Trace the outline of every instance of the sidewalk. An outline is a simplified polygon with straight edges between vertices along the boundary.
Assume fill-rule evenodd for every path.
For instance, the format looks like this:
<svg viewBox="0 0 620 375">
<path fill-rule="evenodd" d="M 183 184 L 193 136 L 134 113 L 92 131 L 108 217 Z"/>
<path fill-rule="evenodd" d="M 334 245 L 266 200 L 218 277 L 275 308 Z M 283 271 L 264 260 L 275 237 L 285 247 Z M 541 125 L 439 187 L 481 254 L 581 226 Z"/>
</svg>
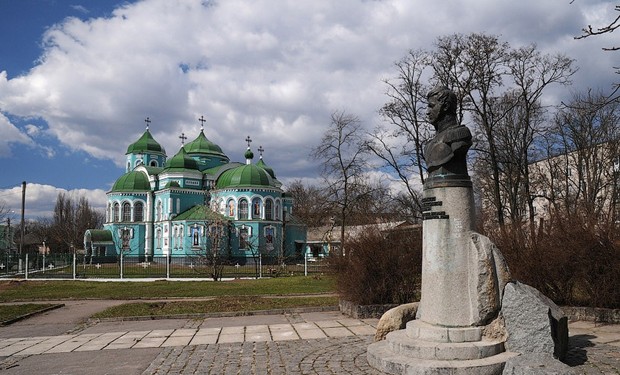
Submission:
<svg viewBox="0 0 620 375">
<path fill-rule="evenodd" d="M 366 362 L 366 347 L 371 343 L 378 319 L 351 319 L 337 312 L 303 313 L 239 317 L 109 322 L 102 322 L 90 326 L 78 324 L 77 314 L 63 314 L 60 310 L 7 327 L 0 328 L 0 372 L 7 375 L 36 374 L 222 374 L 379 374 Z M 589 322 L 574 322 L 569 325 L 571 335 L 568 362 L 580 372 L 586 374 L 620 373 L 620 325 L 599 325 Z M 51 332 L 54 320 L 63 328 L 74 325 L 69 334 L 37 334 L 36 323 L 44 323 L 43 332 Z M 77 304 L 72 310 L 87 312 L 95 308 Z M 105 304 L 100 301 L 90 301 L 99 306 Z M 18 336 L 19 331 L 33 333 Z"/>
</svg>

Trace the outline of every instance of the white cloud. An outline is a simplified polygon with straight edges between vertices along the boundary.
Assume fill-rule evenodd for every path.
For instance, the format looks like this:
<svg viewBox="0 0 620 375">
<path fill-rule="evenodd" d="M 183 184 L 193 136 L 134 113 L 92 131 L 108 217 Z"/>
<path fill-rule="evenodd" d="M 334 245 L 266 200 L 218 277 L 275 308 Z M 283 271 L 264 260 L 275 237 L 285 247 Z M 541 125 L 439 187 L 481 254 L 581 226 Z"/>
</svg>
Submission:
<svg viewBox="0 0 620 375">
<path fill-rule="evenodd" d="M 582 68 L 573 81 L 581 85 L 603 85 L 613 81 L 613 55 L 600 52 L 600 43 L 572 40 L 587 23 L 604 20 L 606 1 L 579 1 L 572 4 L 529 0 L 498 2 L 494 0 L 436 2 L 403 0 L 364 1 L 232 0 L 208 3 L 201 0 L 146 0 L 118 8 L 107 18 L 83 20 L 70 18 L 48 30 L 44 38 L 45 51 L 38 65 L 25 75 L 8 80 L 5 72 L 0 74 L 0 109 L 17 116 L 39 116 L 47 121 L 50 133 L 71 149 L 83 150 L 97 158 L 110 158 L 122 166 L 125 149 L 144 129 L 143 119 L 148 115 L 152 120 L 151 131 L 172 156 L 179 148 L 178 134 L 185 132 L 191 139 L 198 134 L 200 114 L 207 117 L 206 136 L 221 146 L 233 160 L 241 160 L 245 146 L 243 139 L 249 135 L 266 149 L 265 160 L 281 176 L 294 178 L 316 173 L 316 162 L 307 160 L 307 152 L 318 143 L 333 110 L 345 110 L 358 116 L 369 127 L 378 121 L 376 111 L 385 100 L 382 80 L 394 74 L 393 61 L 400 60 L 410 48 L 431 48 L 436 37 L 453 33 L 483 32 L 497 34 L 514 45 L 536 43 L 546 52 L 568 52 Z M 0 140 L 0 155 L 9 151 L 9 140 Z M 18 130 L 13 141 L 29 142 Z M 0 126 L 9 126 L 0 119 Z"/>
<path fill-rule="evenodd" d="M 25 134 L 12 124 L 11 122 L 4 114 L 0 113 L 0 157 L 6 157 L 11 155 L 11 149 L 10 147 L 11 143 L 19 143 L 28 145 L 32 145 L 32 140 Z M 0 73 L 0 79 L 2 74 Z"/>
<path fill-rule="evenodd" d="M 88 189 L 78 189 L 68 190 L 43 184 L 30 183 L 26 185 L 25 216 L 29 218 L 52 217 L 56 199 L 59 193 L 67 194 L 76 200 L 82 196 L 88 199 L 90 206 L 96 209 L 104 210 L 106 203 L 106 191 L 99 189 L 90 190 Z M 12 211 L 15 218 L 21 216 L 22 185 L 7 189 L 0 189 L 0 200 L 8 210 Z"/>
</svg>

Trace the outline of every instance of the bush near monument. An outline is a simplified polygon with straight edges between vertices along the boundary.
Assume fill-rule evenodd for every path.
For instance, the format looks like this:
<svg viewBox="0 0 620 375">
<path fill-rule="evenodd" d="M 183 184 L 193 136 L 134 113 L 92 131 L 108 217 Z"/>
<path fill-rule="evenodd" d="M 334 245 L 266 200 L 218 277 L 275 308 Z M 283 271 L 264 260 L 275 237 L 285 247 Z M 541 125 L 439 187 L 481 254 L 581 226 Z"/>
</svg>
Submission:
<svg viewBox="0 0 620 375">
<path fill-rule="evenodd" d="M 598 219 L 577 214 L 556 217 L 539 227 L 535 237 L 529 236 L 522 227 L 506 227 L 504 231 L 493 236 L 495 242 L 502 252 L 515 279 L 534 287 L 561 306 L 580 306 L 610 308 L 620 308 L 620 239 L 617 233 L 616 224 L 612 222 L 606 223 Z"/>
<path fill-rule="evenodd" d="M 407 233 L 387 234 L 376 231 L 367 232 L 356 238 L 348 241 L 344 257 L 333 257 L 332 264 L 336 272 L 336 289 L 342 299 L 361 305 L 386 304 L 401 304 L 419 300 L 422 250 L 421 227 Z"/>
</svg>

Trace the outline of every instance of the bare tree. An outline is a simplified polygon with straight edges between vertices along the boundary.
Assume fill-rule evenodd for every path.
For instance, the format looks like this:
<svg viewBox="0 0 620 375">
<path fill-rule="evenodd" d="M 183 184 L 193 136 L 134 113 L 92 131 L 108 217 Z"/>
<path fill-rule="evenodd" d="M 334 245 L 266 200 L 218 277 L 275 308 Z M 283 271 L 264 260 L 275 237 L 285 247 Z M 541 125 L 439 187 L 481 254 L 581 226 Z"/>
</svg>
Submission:
<svg viewBox="0 0 620 375">
<path fill-rule="evenodd" d="M 612 21 L 608 23 L 601 26 L 595 27 L 589 25 L 582 29 L 582 34 L 574 38 L 577 39 L 584 39 L 589 37 L 612 33 L 620 27 L 620 15 L 617 15 Z M 605 103 L 616 101 L 620 98 L 617 94 L 620 89 L 620 84 L 614 83 L 612 92 L 607 96 Z M 604 51 L 620 51 L 620 46 L 602 47 Z M 617 74 L 620 74 L 620 66 L 615 66 L 614 68 Z M 620 5 L 615 5 L 614 9 L 616 12 L 620 12 Z M 571 3 L 572 3 L 576 0 L 572 0 Z"/>
<path fill-rule="evenodd" d="M 541 54 L 536 45 L 532 44 L 512 51 L 508 63 L 511 77 L 515 85 L 516 104 L 520 113 L 519 121 L 513 124 L 518 125 L 517 129 L 513 128 L 512 135 L 515 139 L 514 155 L 509 158 L 518 163 L 517 170 L 522 176 L 523 189 L 524 193 L 522 196 L 527 204 L 529 215 L 530 223 L 534 225 L 534 216 L 533 195 L 530 189 L 529 168 L 532 145 L 537 134 L 541 131 L 544 109 L 541 105 L 540 101 L 544 91 L 551 84 L 570 85 L 570 79 L 576 70 L 573 66 L 574 60 L 569 58 L 562 54 L 550 55 Z M 518 191 L 521 186 L 512 186 L 511 191 Z M 506 150 L 505 146 L 500 148 Z"/>
<path fill-rule="evenodd" d="M 575 94 L 569 105 L 561 109 L 554 118 L 553 129 L 548 148 L 554 153 L 545 161 L 538 177 L 543 189 L 549 192 L 548 198 L 555 214 L 565 214 L 572 215 L 579 214 L 604 220 L 615 219 L 618 194 L 618 155 L 620 155 L 620 106 L 617 102 L 608 103 L 604 94 L 588 92 Z"/>
<path fill-rule="evenodd" d="M 293 211 L 296 217 L 309 227 L 317 227 L 326 224 L 329 220 L 332 210 L 325 194 L 319 187 L 312 185 L 306 185 L 300 180 L 295 180 L 288 186 L 287 191 L 293 198 L 294 206 Z"/>
<path fill-rule="evenodd" d="M 611 33 L 620 27 L 620 15 L 618 15 L 610 22 L 602 26 L 594 27 L 590 24 L 582 29 L 582 34 L 574 38 L 576 39 L 584 39 L 588 37 Z M 620 50 L 620 46 L 613 46 L 611 47 L 604 47 L 603 50 L 610 51 L 615 51 Z M 616 12 L 620 12 L 620 5 L 615 5 L 614 9 Z M 573 0 L 571 3 L 575 2 Z"/>
<path fill-rule="evenodd" d="M 62 192 L 58 194 L 53 216 L 46 237 L 62 246 L 61 251 L 67 251 L 73 249 L 83 243 L 83 237 L 84 233 L 87 229 L 98 228 L 102 227 L 104 220 L 104 214 L 92 208 L 89 203 L 87 198 L 81 196 L 77 200 Z"/>
<path fill-rule="evenodd" d="M 437 80 L 447 87 L 451 87 L 456 93 L 459 102 L 457 116 L 459 122 L 463 120 L 464 111 L 470 111 L 478 127 L 474 131 L 479 141 L 484 141 L 484 147 L 475 144 L 478 151 L 483 152 L 491 168 L 493 202 L 496 212 L 496 219 L 501 228 L 504 224 L 504 209 L 501 197 L 500 180 L 500 172 L 495 132 L 496 128 L 501 120 L 505 116 L 505 112 L 495 112 L 499 107 L 493 105 L 493 101 L 499 96 L 504 76 L 508 73 L 507 64 L 509 57 L 509 45 L 505 42 L 501 42 L 497 36 L 473 33 L 467 36 L 455 35 L 439 38 L 437 42 L 437 50 L 434 55 L 434 66 Z"/>
<path fill-rule="evenodd" d="M 322 167 L 321 173 L 326 185 L 327 200 L 337 209 L 338 218 L 341 224 L 341 240 L 340 255 L 343 255 L 345 227 L 348 223 L 349 214 L 359 199 L 368 193 L 364 183 L 368 151 L 364 141 L 360 122 L 358 118 L 341 111 L 332 113 L 330 126 L 323 136 L 320 144 L 312 149 L 311 156 L 316 160 L 321 161 Z"/>
</svg>

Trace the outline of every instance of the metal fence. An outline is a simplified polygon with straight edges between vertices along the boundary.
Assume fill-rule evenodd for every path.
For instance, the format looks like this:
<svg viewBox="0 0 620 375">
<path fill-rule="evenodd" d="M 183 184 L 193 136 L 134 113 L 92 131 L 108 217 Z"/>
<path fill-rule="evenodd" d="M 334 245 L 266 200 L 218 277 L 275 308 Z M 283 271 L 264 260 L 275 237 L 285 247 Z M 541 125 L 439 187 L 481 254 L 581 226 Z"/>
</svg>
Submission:
<svg viewBox="0 0 620 375">
<path fill-rule="evenodd" d="M 25 254 L 21 256 L 14 254 L 0 255 L 0 278 L 39 279 L 112 279 L 153 278 L 160 279 L 199 278 L 214 279 L 214 271 L 218 273 L 220 278 L 253 278 L 321 274 L 329 272 L 329 266 L 326 258 L 305 257 L 281 260 L 277 258 L 259 255 L 253 258 L 219 258 L 216 263 L 206 257 L 194 256 L 177 257 L 173 256 L 136 257 L 122 256 L 85 256 L 81 254 Z"/>
</svg>

